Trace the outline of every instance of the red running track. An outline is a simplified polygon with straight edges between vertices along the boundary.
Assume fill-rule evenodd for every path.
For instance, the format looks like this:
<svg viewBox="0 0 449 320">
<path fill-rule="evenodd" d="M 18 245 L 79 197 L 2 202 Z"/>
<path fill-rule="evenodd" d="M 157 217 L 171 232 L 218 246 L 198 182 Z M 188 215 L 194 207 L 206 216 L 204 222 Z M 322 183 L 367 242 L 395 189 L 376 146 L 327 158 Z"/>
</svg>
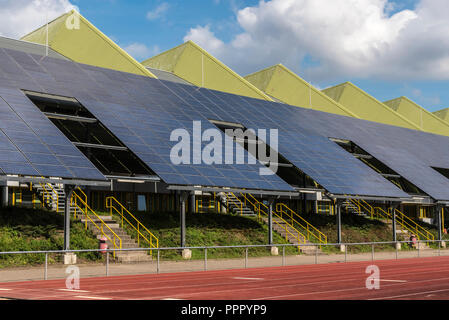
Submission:
<svg viewBox="0 0 449 320">
<path fill-rule="evenodd" d="M 164 300 L 178 299 L 197 300 L 334 300 L 342 299 L 351 300 L 385 299 L 390 300 L 415 299 L 442 300 L 449 299 L 449 257 L 426 258 L 329 264 L 217 271 L 185 273 L 92 278 L 80 279 L 80 291 L 67 291 L 64 280 L 36 281 L 12 283 L 0 283 L 0 297 L 39 300 Z M 365 283 L 370 274 L 366 274 L 366 268 L 371 265 L 376 265 L 380 271 L 380 288 L 376 290 L 368 290 Z"/>
</svg>

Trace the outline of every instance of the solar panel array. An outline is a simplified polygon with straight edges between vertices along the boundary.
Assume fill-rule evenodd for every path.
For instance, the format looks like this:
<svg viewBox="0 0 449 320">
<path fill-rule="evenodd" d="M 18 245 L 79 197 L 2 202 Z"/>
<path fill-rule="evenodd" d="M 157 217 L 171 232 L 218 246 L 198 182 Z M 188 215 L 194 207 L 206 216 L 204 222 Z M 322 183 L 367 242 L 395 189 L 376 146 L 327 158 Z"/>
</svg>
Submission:
<svg viewBox="0 0 449 320">
<path fill-rule="evenodd" d="M 192 134 L 192 120 L 202 120 L 202 129 L 215 128 L 194 107 L 181 100 L 158 81 L 149 84 L 145 78 L 110 70 L 103 69 L 9 50 L 0 50 L 0 64 L 7 67 L 12 64 L 11 70 L 2 69 L 4 76 L 0 81 L 0 95 L 5 103 L 5 112 L 20 115 L 21 125 L 0 119 L 1 128 L 5 134 L 5 149 L 8 141 L 15 147 L 14 156 L 5 154 L 6 161 L 0 163 L 3 173 L 98 179 L 105 179 L 101 174 L 40 111 L 19 89 L 34 91 L 76 98 L 82 104 L 110 130 L 132 151 L 168 184 L 212 186 L 281 191 L 294 191 L 291 187 L 276 175 L 262 176 L 258 173 L 262 164 L 208 165 L 173 165 L 170 159 L 170 134 L 174 129 L 184 128 Z M 238 145 L 234 145 L 234 154 L 241 148 L 247 160 L 252 157 Z M 9 131 L 11 126 L 19 129 L 15 132 Z M 195 154 L 191 157 L 192 161 L 199 156 Z M 202 147 L 206 146 L 208 142 L 202 142 Z M 26 142 L 18 141 L 26 137 Z"/>
<path fill-rule="evenodd" d="M 76 98 L 167 183 L 173 184 L 223 186 L 272 190 L 293 190 L 277 176 L 259 176 L 260 165 L 196 165 L 174 166 L 170 160 L 170 149 L 175 143 L 168 140 L 173 129 L 183 128 L 192 134 L 192 121 L 201 121 L 203 130 L 214 127 L 208 120 L 212 119 L 240 123 L 248 128 L 279 129 L 279 150 L 282 155 L 332 193 L 395 197 L 404 197 L 406 194 L 330 140 L 329 137 L 351 140 L 431 196 L 439 200 L 449 200 L 449 180 L 430 167 L 449 168 L 449 138 L 402 128 L 270 102 L 174 83 L 166 82 L 134 75 L 5 49 L 0 49 L 0 95 L 3 99 L 2 111 L 10 109 L 25 124 L 12 128 L 1 118 L 0 145 L 7 151 L 13 151 L 11 157 L 5 156 L 0 157 L 0 166 L 5 173 L 25 174 L 36 171 L 45 176 L 65 174 L 80 177 L 75 168 L 90 169 L 100 177 L 90 163 L 59 132 L 26 98 L 19 89 L 24 89 Z M 27 149 L 27 144 L 18 140 L 18 135 L 6 133 L 18 128 L 25 132 L 37 149 Z M 18 112 L 22 106 L 25 112 L 33 111 L 36 121 Z M 47 157 L 33 156 L 37 153 Z M 18 166 L 6 169 L 11 164 Z M 69 156 L 79 157 L 77 161 Z M 48 129 L 48 135 L 42 134 Z"/>
<path fill-rule="evenodd" d="M 260 164 L 249 164 L 249 159 L 256 160 L 237 144 L 233 144 L 233 156 L 240 150 L 244 155 L 246 161 L 242 164 L 215 164 L 211 165 L 203 164 L 198 154 L 194 154 L 192 148 L 188 164 L 173 165 L 170 155 L 172 146 L 178 142 L 170 142 L 170 136 L 173 130 L 184 129 L 193 140 L 193 121 L 200 121 L 202 130 L 217 128 L 210 123 L 195 103 L 184 101 L 172 93 L 159 81 L 143 81 L 128 74 L 129 79 L 122 89 L 134 92 L 131 100 L 114 103 L 86 97 L 77 96 L 78 100 L 133 152 L 163 179 L 166 183 L 180 185 L 215 186 L 254 189 L 286 191 L 294 191 L 291 187 L 276 175 L 263 176 L 259 174 Z M 111 78 L 115 72 L 108 70 L 101 70 Z M 202 142 L 201 151 L 210 142 Z M 225 154 L 224 147 L 220 153 Z M 202 163 L 194 164 L 195 160 Z M 225 134 L 221 134 L 223 141 Z M 122 100 L 127 98 L 121 96 Z"/>
<path fill-rule="evenodd" d="M 196 98 L 206 109 L 202 113 L 211 119 L 241 123 L 247 128 L 256 129 L 260 128 L 269 129 L 278 129 L 279 135 L 278 151 L 292 163 L 332 193 L 339 194 L 404 197 L 409 196 L 369 168 L 326 137 L 320 136 L 308 129 L 298 125 L 297 118 L 301 118 L 301 114 L 296 109 L 259 100 L 249 101 L 242 97 L 226 93 L 177 84 L 165 82 L 168 87 L 177 94 L 187 100 Z"/>
<path fill-rule="evenodd" d="M 19 52 L 15 53 L 14 59 L 0 51 L 0 166 L 0 172 L 4 174 L 15 174 L 37 176 L 87 179 L 92 180 L 105 180 L 105 178 L 92 164 L 43 114 L 25 95 L 19 88 L 23 86 L 29 87 L 35 85 L 26 74 L 24 70 L 34 73 L 37 77 L 40 67 L 26 54 Z M 21 62 L 22 70 L 16 62 Z"/>
</svg>

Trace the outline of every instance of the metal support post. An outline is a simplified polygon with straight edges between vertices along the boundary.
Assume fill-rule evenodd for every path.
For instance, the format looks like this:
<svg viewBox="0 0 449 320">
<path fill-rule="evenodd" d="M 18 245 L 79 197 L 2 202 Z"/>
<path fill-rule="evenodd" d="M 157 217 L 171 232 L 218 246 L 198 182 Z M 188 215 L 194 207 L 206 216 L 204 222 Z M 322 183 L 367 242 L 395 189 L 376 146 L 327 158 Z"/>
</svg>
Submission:
<svg viewBox="0 0 449 320">
<path fill-rule="evenodd" d="M 273 213 L 273 206 L 274 200 L 275 199 L 271 198 L 269 200 L 269 207 L 268 226 L 268 244 L 271 245 L 273 244 L 273 223 L 272 217 Z"/>
<path fill-rule="evenodd" d="M 342 237 L 341 220 L 341 202 L 337 200 L 336 205 L 337 226 L 337 243 L 340 244 L 342 243 Z"/>
<path fill-rule="evenodd" d="M 186 222 L 185 218 L 186 214 L 186 202 L 188 195 L 188 193 L 184 192 L 180 195 L 181 206 L 180 207 L 180 239 L 181 247 L 185 247 L 186 245 Z"/>
<path fill-rule="evenodd" d="M 72 196 L 73 191 L 75 187 L 70 185 L 65 185 L 64 187 L 65 193 L 64 206 L 65 204 L 64 221 L 64 250 L 66 251 L 70 250 L 70 200 Z"/>
</svg>

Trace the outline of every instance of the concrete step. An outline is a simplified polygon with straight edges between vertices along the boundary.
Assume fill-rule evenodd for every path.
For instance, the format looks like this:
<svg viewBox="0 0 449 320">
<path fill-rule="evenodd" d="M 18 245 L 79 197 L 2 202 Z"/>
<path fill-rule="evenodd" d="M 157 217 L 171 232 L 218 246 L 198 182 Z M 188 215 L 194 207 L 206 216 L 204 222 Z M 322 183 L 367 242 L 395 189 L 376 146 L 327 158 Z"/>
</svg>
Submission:
<svg viewBox="0 0 449 320">
<path fill-rule="evenodd" d="M 139 251 L 134 252 L 130 251 L 131 252 L 117 252 L 116 255 L 117 261 L 123 263 L 148 262 L 153 261 L 153 260 L 152 256 L 151 256 L 145 252 Z"/>
</svg>

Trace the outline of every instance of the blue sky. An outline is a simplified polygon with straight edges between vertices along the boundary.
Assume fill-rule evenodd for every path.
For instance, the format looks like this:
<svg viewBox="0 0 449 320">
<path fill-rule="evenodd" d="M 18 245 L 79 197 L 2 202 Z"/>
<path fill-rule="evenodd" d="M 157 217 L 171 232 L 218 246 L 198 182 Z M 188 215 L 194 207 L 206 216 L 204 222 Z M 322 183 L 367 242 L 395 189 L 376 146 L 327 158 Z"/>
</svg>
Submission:
<svg viewBox="0 0 449 320">
<path fill-rule="evenodd" d="M 404 95 L 431 111 L 435 111 L 449 106 L 449 20 L 446 16 L 449 11 L 449 2 L 444 0 L 267 0 L 260 2 L 256 0 L 132 0 L 44 0 L 52 4 L 55 12 L 65 9 L 68 3 L 77 6 L 82 14 L 103 32 L 140 61 L 176 46 L 187 40 L 193 40 L 240 74 L 245 75 L 278 63 L 282 63 L 311 83 L 321 89 L 347 81 L 351 81 L 383 102 Z M 19 2 L 29 4 L 29 0 L 1 0 L 17 7 Z M 0 34 L 16 36 L 13 30 L 4 30 L 0 29 Z M 6 3 L 0 11 L 0 19 L 7 19 L 12 15 L 2 16 Z"/>
</svg>

